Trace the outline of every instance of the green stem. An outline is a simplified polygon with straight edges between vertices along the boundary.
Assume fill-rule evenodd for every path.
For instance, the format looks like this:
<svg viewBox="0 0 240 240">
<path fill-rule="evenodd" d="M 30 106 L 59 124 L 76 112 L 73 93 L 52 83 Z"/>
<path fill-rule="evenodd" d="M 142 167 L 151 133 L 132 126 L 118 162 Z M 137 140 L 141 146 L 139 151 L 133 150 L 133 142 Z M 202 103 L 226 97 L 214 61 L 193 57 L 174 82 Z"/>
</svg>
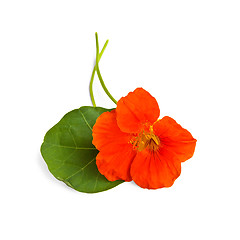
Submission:
<svg viewBox="0 0 240 240">
<path fill-rule="evenodd" d="M 96 64 L 93 69 L 93 71 L 91 77 L 89 88 L 91 100 L 94 108 L 95 106 L 96 108 L 96 105 L 93 93 L 93 82 L 96 69 Z M 107 40 L 104 45 L 99 55 L 99 62 L 103 54 L 106 47 L 107 47 L 108 41 L 109 40 Z"/>
<path fill-rule="evenodd" d="M 96 65 L 95 65 L 98 76 L 103 89 L 110 99 L 116 104 L 117 104 L 117 102 L 110 93 L 106 87 L 100 72 L 99 67 L 99 62 L 101 55 L 100 57 L 99 50 L 98 35 L 99 34 L 95 33 L 96 41 Z"/>
</svg>

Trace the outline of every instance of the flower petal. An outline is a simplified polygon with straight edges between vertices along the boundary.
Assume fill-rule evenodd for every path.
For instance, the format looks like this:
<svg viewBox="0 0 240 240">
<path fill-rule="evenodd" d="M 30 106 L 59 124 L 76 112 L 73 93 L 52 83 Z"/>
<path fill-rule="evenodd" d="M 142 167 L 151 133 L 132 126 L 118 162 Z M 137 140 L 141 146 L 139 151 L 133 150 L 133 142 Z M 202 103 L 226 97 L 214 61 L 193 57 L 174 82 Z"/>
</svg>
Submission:
<svg viewBox="0 0 240 240">
<path fill-rule="evenodd" d="M 138 152 L 131 166 L 131 175 L 134 182 L 138 185 L 143 188 L 154 189 L 165 187 L 169 187 L 173 185 L 174 181 L 177 179 L 181 172 L 181 163 L 176 159 L 175 155 L 164 149 L 157 151 L 151 151 L 145 150 Z"/>
<path fill-rule="evenodd" d="M 121 146 L 121 144 L 117 150 L 116 148 L 116 152 L 112 154 L 104 153 L 103 151 L 99 152 L 96 158 L 96 162 L 99 172 L 106 177 L 109 181 L 122 180 L 127 181 L 131 181 L 132 179 L 131 175 L 130 174 L 130 167 L 134 158 L 135 158 L 136 154 L 136 153 L 131 150 L 133 149 L 126 146 Z"/>
<path fill-rule="evenodd" d="M 113 181 L 121 179 L 127 181 L 131 181 L 130 170 L 130 166 L 134 157 L 135 157 L 135 153 L 130 142 L 130 134 L 124 133 L 120 130 L 117 124 L 116 117 L 116 111 L 114 110 L 112 111 L 103 113 L 97 120 L 93 128 L 93 143 L 100 152 L 98 154 L 96 158 L 96 162 L 98 169 L 109 181 Z"/>
<path fill-rule="evenodd" d="M 196 143 L 196 139 L 193 138 L 190 132 L 183 128 L 173 119 L 167 116 L 165 117 L 155 123 L 153 127 L 155 133 L 160 139 L 160 141 L 161 147 L 175 153 L 180 161 L 183 162 L 192 157 L 195 149 Z"/>
<path fill-rule="evenodd" d="M 159 106 L 155 98 L 150 95 L 147 91 L 142 88 L 138 88 L 131 92 L 125 97 L 123 97 L 118 101 L 116 110 L 117 114 L 117 122 L 119 127 L 123 132 L 134 133 L 138 132 L 141 128 L 142 124 L 147 123 L 153 124 L 158 118 L 160 114 Z"/>
</svg>

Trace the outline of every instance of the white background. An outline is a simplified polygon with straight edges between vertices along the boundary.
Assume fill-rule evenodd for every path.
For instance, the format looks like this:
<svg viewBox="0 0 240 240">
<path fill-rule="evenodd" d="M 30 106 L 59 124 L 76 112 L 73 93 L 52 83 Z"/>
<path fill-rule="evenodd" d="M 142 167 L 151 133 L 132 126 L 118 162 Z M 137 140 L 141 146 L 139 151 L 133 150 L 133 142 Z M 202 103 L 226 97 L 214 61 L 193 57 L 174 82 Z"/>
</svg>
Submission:
<svg viewBox="0 0 240 240">
<path fill-rule="evenodd" d="M 194 1 L 190 0 L 142 1 L 125 0 L 119 1 L 63 1 L 59 0 L 23 1 L 1 0 L 0 5 L 0 76 L 1 128 L 0 132 L 1 150 L 1 202 L 0 216 L 1 222 L 0 239 L 14 239 L 146 239 L 183 240 L 198 239 L 240 239 L 239 219 L 240 165 L 239 151 L 240 147 L 239 87 L 240 73 L 240 2 L 231 0 L 208 0 Z M 57 180 L 51 175 L 40 153 L 40 146 L 46 132 L 70 110 L 91 104 L 88 88 L 95 57 L 95 31 L 98 31 L 101 47 L 107 38 L 111 40 L 102 58 L 100 66 L 104 80 L 110 92 L 117 99 L 138 87 L 142 87 L 149 91 L 158 101 L 161 111 L 161 117 L 169 115 L 190 131 L 198 141 L 194 157 L 182 165 L 182 174 L 171 188 L 155 190 L 144 190 L 132 183 L 124 183 L 111 190 L 96 194 L 84 194 L 73 190 Z M 106 97 L 95 77 L 94 89 L 97 105 L 104 107 L 114 107 L 114 103 Z"/>
</svg>

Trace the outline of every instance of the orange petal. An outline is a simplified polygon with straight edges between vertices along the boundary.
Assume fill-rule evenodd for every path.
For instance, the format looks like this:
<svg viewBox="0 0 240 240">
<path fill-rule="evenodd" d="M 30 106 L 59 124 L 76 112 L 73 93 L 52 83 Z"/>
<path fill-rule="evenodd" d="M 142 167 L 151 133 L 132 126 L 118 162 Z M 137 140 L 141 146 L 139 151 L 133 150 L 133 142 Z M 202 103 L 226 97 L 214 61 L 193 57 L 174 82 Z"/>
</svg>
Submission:
<svg viewBox="0 0 240 240">
<path fill-rule="evenodd" d="M 142 88 L 138 88 L 130 93 L 125 97 L 123 97 L 118 101 L 116 110 L 117 114 L 117 122 L 119 127 L 123 132 L 134 133 L 138 132 L 141 128 L 142 124 L 147 123 L 153 124 L 158 118 L 160 114 L 159 106 L 155 98 L 150 95 L 147 91 Z"/>
<path fill-rule="evenodd" d="M 165 187 L 169 187 L 173 185 L 174 181 L 177 179 L 181 172 L 181 163 L 176 159 L 175 155 L 164 149 L 157 151 L 151 151 L 145 150 L 138 152 L 131 166 L 131 175 L 134 182 L 138 185 L 143 188 L 154 189 Z"/>
<path fill-rule="evenodd" d="M 97 156 L 96 163 L 101 174 L 102 174 L 110 181 L 120 180 L 131 181 L 130 170 L 130 166 L 134 157 L 135 157 L 135 153 L 130 142 L 130 135 L 122 132 L 119 128 L 117 124 L 116 117 L 116 111 L 115 110 L 103 113 L 97 120 L 93 128 L 93 143 L 100 152 Z"/>
<path fill-rule="evenodd" d="M 173 119 L 167 116 L 165 117 L 155 123 L 153 127 L 155 133 L 160 139 L 161 148 L 163 148 L 175 153 L 180 161 L 183 162 L 192 157 L 195 149 L 196 143 L 196 139 L 193 138 L 190 132 L 183 128 Z"/>
<path fill-rule="evenodd" d="M 96 158 L 96 162 L 99 172 L 106 177 L 109 181 L 122 180 L 127 181 L 131 181 L 132 179 L 131 175 L 130 174 L 130 167 L 134 158 L 136 154 L 132 150 L 132 146 L 130 149 L 128 146 L 124 145 L 119 145 L 118 149 L 116 149 L 116 152 L 112 154 L 108 154 L 107 152 L 100 151 L 97 156 Z"/>
</svg>

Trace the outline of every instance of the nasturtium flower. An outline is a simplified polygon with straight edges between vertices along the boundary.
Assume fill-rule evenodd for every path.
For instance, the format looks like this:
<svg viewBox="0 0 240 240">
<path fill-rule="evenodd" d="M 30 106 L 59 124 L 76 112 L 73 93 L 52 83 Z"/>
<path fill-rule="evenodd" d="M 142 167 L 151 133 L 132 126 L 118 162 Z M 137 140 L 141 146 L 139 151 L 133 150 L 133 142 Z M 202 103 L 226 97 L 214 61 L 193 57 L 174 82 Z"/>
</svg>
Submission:
<svg viewBox="0 0 240 240">
<path fill-rule="evenodd" d="M 142 88 L 138 88 L 124 97 L 117 102 L 117 108 L 109 112 L 105 112 L 99 116 L 93 128 L 93 143 L 99 151 L 96 158 L 96 162 L 99 172 L 105 176 L 109 181 L 122 180 L 129 181 L 133 180 L 136 184 L 143 188 L 154 189 L 172 186 L 174 182 L 179 176 L 181 172 L 181 163 L 192 157 L 195 149 L 196 141 L 192 136 L 190 132 L 180 126 L 175 120 L 170 117 L 166 116 L 159 120 L 160 110 L 157 101 L 147 91 Z"/>
</svg>

